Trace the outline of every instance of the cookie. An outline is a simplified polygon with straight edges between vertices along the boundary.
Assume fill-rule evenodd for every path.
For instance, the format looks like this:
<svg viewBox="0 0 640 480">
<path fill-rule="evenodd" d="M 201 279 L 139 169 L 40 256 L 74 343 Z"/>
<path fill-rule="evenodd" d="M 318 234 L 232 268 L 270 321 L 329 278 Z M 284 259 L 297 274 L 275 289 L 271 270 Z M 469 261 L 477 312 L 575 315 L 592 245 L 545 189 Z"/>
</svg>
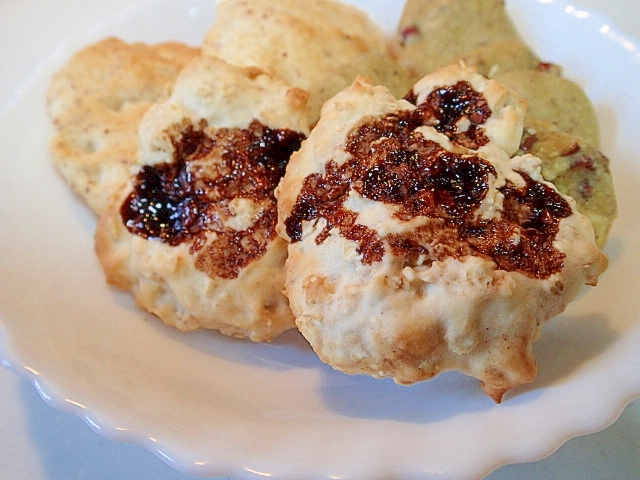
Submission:
<svg viewBox="0 0 640 480">
<path fill-rule="evenodd" d="M 612 176 L 609 167 L 609 159 L 589 142 L 578 136 L 559 131 L 553 123 L 526 117 L 524 133 L 518 154 L 531 153 L 542 160 L 541 169 L 542 176 L 548 181 L 553 182 L 560 192 L 575 199 L 578 210 L 590 219 L 594 228 L 596 243 L 601 249 L 606 244 L 611 226 L 617 215 L 617 205 Z"/>
<path fill-rule="evenodd" d="M 128 178 L 129 168 L 134 162 L 137 145 L 136 130 L 143 115 L 154 102 L 167 98 L 178 73 L 187 62 L 198 54 L 198 49 L 174 42 L 151 45 L 140 43 L 128 43 L 115 38 L 107 38 L 78 51 L 52 78 L 47 97 L 47 108 L 55 129 L 50 144 L 50 151 L 53 162 L 70 187 L 98 214 L 105 207 L 109 196 Z"/>
<path fill-rule="evenodd" d="M 484 391 L 498 403 L 508 390 L 535 379 L 537 367 L 532 347 L 544 322 L 563 311 L 585 284 L 594 285 L 608 261 L 595 244 L 590 221 L 576 210 L 574 201 L 543 180 L 539 170 L 540 160 L 531 155 L 512 157 L 494 138 L 508 139 L 521 135 L 523 109 L 515 122 L 501 109 L 513 110 L 514 101 L 505 101 L 489 110 L 483 107 L 494 98 L 508 99 L 512 93 L 484 95 L 488 85 L 461 67 L 457 81 L 448 68 L 440 78 L 438 71 L 415 87 L 411 101 L 397 99 L 387 90 L 361 78 L 325 104 L 321 118 L 300 150 L 293 155 L 277 191 L 279 216 L 278 231 L 289 242 L 285 289 L 298 327 L 320 358 L 341 372 L 392 378 L 401 385 L 426 380 L 446 370 L 459 370 L 480 380 Z M 495 114 L 497 122 L 485 131 L 480 131 Z M 468 137 L 488 139 L 470 144 Z M 487 89 L 499 89 L 492 82 Z"/>
<path fill-rule="evenodd" d="M 479 73 L 489 78 L 493 78 L 502 73 L 514 70 L 541 70 L 551 72 L 557 75 L 561 75 L 561 68 L 557 65 L 542 61 L 528 46 L 521 42 L 516 40 L 506 40 L 504 41 L 497 41 L 482 45 L 466 52 L 460 57 L 460 61 L 469 66 L 475 67 Z"/>
<path fill-rule="evenodd" d="M 206 36 L 202 49 L 205 54 L 217 56 L 234 65 L 258 67 L 309 93 L 309 117 L 312 124 L 316 121 L 324 101 L 352 82 L 357 74 L 372 76 L 375 82 L 388 85 L 401 95 L 405 94 L 410 85 L 408 75 L 394 60 L 388 51 L 386 36 L 376 24 L 363 12 L 351 6 L 330 0 L 303 2 L 296 0 L 225 0 L 218 3 L 216 21 Z"/>
<path fill-rule="evenodd" d="M 276 235 L 277 210 L 273 192 L 292 153 L 310 131 L 305 117 L 307 94 L 255 68 L 235 67 L 213 57 L 201 56 L 190 62 L 179 75 L 170 98 L 151 107 L 140 122 L 137 164 L 129 182 L 109 204 L 100 217 L 95 234 L 96 251 L 109 283 L 132 292 L 138 306 L 184 332 L 200 328 L 220 330 L 223 334 L 259 341 L 269 340 L 295 325 L 287 301 L 282 292 L 286 243 Z"/>
<path fill-rule="evenodd" d="M 415 80 L 440 67 L 457 62 L 467 53 L 477 48 L 494 42 L 511 41 L 519 42 L 520 38 L 505 9 L 503 0 L 407 0 L 397 29 L 399 47 L 399 63 L 411 73 Z"/>
<path fill-rule="evenodd" d="M 578 84 L 571 80 L 547 71 L 531 70 L 512 70 L 506 72 L 498 73 L 494 78 L 514 90 L 527 101 L 528 113 L 532 118 L 544 120 L 553 123 L 560 131 L 575 135 L 588 141 L 595 147 L 599 147 L 599 124 L 595 110 L 585 91 Z"/>
</svg>

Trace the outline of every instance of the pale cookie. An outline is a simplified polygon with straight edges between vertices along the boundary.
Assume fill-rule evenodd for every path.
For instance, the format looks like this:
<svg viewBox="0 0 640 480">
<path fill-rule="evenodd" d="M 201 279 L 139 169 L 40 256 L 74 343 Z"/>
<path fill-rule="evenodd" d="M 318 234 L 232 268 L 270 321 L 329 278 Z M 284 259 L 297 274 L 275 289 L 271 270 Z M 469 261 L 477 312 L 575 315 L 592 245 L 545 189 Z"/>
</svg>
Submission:
<svg viewBox="0 0 640 480">
<path fill-rule="evenodd" d="M 438 132 L 443 133 L 453 141 L 468 148 L 475 149 L 490 143 L 512 155 L 518 148 L 522 134 L 526 104 L 519 96 L 499 82 L 482 76 L 473 68 L 455 64 L 440 68 L 416 82 L 407 98 L 412 103 L 423 106 L 424 113 L 423 124 L 434 127 Z"/>
<path fill-rule="evenodd" d="M 170 98 L 151 107 L 140 124 L 138 167 L 130 182 L 100 217 L 96 232 L 96 251 L 109 282 L 132 292 L 139 306 L 180 330 L 215 329 L 225 334 L 258 341 L 269 340 L 285 330 L 294 327 L 293 318 L 283 293 L 286 243 L 276 235 L 277 210 L 273 192 L 292 153 L 310 131 L 305 116 L 306 94 L 254 68 L 233 67 L 216 58 L 203 56 L 189 63 L 180 74 Z"/>
<path fill-rule="evenodd" d="M 215 23 L 207 34 L 203 46 L 203 53 L 219 57 L 234 65 L 258 67 L 280 77 L 292 85 L 309 92 L 309 113 L 312 124 L 317 120 L 322 103 L 353 81 L 357 74 L 371 76 L 375 82 L 387 85 L 398 95 L 404 95 L 410 86 L 408 75 L 393 59 L 388 52 L 386 37 L 379 27 L 363 12 L 354 7 L 330 0 L 307 2 L 296 0 L 225 0 L 218 3 Z"/>
<path fill-rule="evenodd" d="M 550 72 L 560 76 L 561 72 L 561 68 L 557 65 L 542 61 L 530 48 L 520 41 L 514 40 L 505 40 L 488 43 L 466 52 L 459 59 L 467 65 L 474 67 L 483 75 L 493 79 L 497 75 L 513 70 L 540 70 Z"/>
<path fill-rule="evenodd" d="M 55 129 L 50 145 L 52 160 L 71 188 L 97 213 L 105 207 L 108 197 L 127 180 L 130 167 L 135 161 L 137 127 L 146 110 L 156 101 L 167 98 L 178 73 L 187 62 L 198 54 L 198 49 L 177 43 L 149 45 L 138 43 L 127 43 L 115 38 L 107 38 L 77 52 L 52 78 L 47 97 L 47 107 Z"/>
<path fill-rule="evenodd" d="M 400 44 L 399 63 L 411 72 L 414 78 L 419 78 L 439 67 L 457 62 L 468 52 L 484 45 L 500 41 L 520 41 L 520 38 L 505 9 L 503 0 L 407 0 L 398 27 L 398 40 Z"/>
<path fill-rule="evenodd" d="M 517 92 L 527 101 L 529 116 L 553 123 L 562 132 L 566 132 L 583 138 L 591 143 L 597 149 L 599 145 L 599 124 L 595 110 L 585 91 L 573 81 L 550 72 L 530 70 L 512 70 L 507 72 L 498 73 L 495 78 Z"/>
<path fill-rule="evenodd" d="M 524 134 L 518 154 L 530 153 L 542 159 L 541 172 L 543 177 L 554 184 L 563 194 L 573 197 L 576 202 L 578 210 L 589 218 L 593 225 L 597 244 L 601 249 L 606 244 L 611 226 L 617 215 L 617 205 L 612 176 L 609 167 L 609 159 L 589 142 L 577 136 L 559 131 L 552 123 L 527 117 L 525 124 Z"/>
<path fill-rule="evenodd" d="M 321 119 L 299 151 L 292 156 L 286 174 L 278 188 L 279 233 L 289 241 L 285 289 L 298 327 L 321 359 L 342 372 L 392 378 L 401 385 L 426 380 L 446 370 L 459 370 L 480 380 L 484 391 L 499 403 L 506 391 L 536 378 L 537 366 L 532 347 L 544 322 L 561 312 L 586 283 L 594 285 L 608 261 L 595 244 L 591 222 L 577 211 L 572 198 L 563 196 L 539 175 L 539 160 L 531 155 L 512 158 L 492 140 L 472 149 L 458 144 L 456 133 L 432 125 L 457 123 L 452 106 L 464 104 L 467 112 L 490 101 L 480 91 L 455 88 L 419 93 L 418 99 L 436 97 L 441 100 L 412 103 L 394 98 L 387 89 L 359 79 L 325 105 Z M 450 85 L 449 70 L 444 78 L 423 79 L 422 84 Z M 499 122 L 500 129 L 519 129 L 520 122 Z M 489 114 L 502 117 L 499 107 Z M 504 130 L 501 139 L 513 136 Z M 469 72 L 460 71 L 463 80 Z"/>
</svg>

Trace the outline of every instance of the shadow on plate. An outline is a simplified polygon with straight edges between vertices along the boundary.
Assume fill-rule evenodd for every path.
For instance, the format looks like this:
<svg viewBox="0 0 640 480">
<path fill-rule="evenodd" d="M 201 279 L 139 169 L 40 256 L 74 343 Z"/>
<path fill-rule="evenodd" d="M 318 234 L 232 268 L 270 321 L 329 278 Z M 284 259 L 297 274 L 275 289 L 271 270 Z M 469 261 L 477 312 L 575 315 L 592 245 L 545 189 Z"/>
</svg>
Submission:
<svg viewBox="0 0 640 480">
<path fill-rule="evenodd" d="M 225 337 L 215 332 L 205 331 L 182 333 L 164 325 L 155 318 L 150 318 L 149 326 L 169 338 L 201 353 L 261 369 L 280 371 L 292 369 L 308 369 L 320 374 L 321 381 L 317 388 L 317 395 L 329 409 L 347 417 L 427 423 L 440 421 L 462 414 L 499 408 L 481 390 L 478 380 L 456 372 L 445 372 L 433 379 L 410 386 L 397 385 L 390 379 L 377 379 L 364 375 L 345 375 L 322 363 L 299 332 L 293 330 L 286 332 L 271 343 L 252 343 L 248 341 Z M 534 345 L 540 373 L 534 383 L 519 387 L 505 397 L 504 404 L 526 402 L 538 397 L 536 392 L 563 381 L 614 343 L 620 334 L 611 328 L 605 314 L 563 315 L 545 325 L 541 339 Z"/>
<path fill-rule="evenodd" d="M 620 337 L 620 333 L 612 330 L 606 316 L 602 314 L 591 314 L 579 316 L 562 316 L 553 320 L 545 326 L 540 340 L 535 344 L 534 349 L 539 367 L 538 377 L 534 383 L 518 388 L 517 395 L 535 390 L 549 387 L 562 382 L 587 363 L 601 354 Z"/>
<path fill-rule="evenodd" d="M 283 370 L 301 368 L 316 368 L 322 364 L 302 335 L 295 328 L 285 332 L 271 342 L 255 343 L 245 339 L 240 339 L 224 336 L 216 331 L 204 330 L 199 330 L 191 332 L 181 332 L 171 327 L 165 325 L 158 319 L 141 311 L 140 315 L 147 317 L 150 327 L 171 341 L 178 342 L 206 355 L 221 358 L 236 363 L 273 370 Z"/>
</svg>

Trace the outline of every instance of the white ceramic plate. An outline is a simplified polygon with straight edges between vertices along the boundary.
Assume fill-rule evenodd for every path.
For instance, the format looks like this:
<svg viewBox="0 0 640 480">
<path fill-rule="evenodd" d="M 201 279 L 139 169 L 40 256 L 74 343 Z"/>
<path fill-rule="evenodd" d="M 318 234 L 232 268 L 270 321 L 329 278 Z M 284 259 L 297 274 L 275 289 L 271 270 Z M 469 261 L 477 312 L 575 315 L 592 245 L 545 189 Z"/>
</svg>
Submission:
<svg viewBox="0 0 640 480">
<path fill-rule="evenodd" d="M 401 387 L 387 381 L 341 375 L 318 361 L 300 336 L 291 332 L 269 345 L 250 344 L 206 332 L 181 334 L 138 312 L 128 296 L 106 287 L 92 250 L 93 216 L 67 189 L 51 167 L 46 149 L 50 129 L 43 105 L 49 77 L 77 48 L 111 33 L 132 40 L 180 39 L 196 45 L 214 18 L 213 2 L 201 0 L 147 0 L 67 39 L 23 87 L 19 95 L 0 114 L 0 246 L 0 317 L 5 338 L 3 362 L 31 380 L 49 403 L 82 416 L 95 429 L 108 436 L 142 443 L 179 470 L 196 474 L 255 478 L 261 475 L 279 478 L 439 478 L 482 477 L 502 464 L 529 461 L 548 455 L 569 438 L 601 429 L 614 421 L 628 402 L 640 394 L 640 278 L 640 223 L 636 214 L 640 199 L 640 155 L 637 151 L 640 67 L 639 42 L 614 30 L 597 14 L 576 10 L 559 1 L 510 0 L 509 9 L 526 39 L 544 59 L 562 64 L 567 75 L 583 85 L 595 103 L 603 126 L 603 150 L 612 158 L 621 212 L 606 250 L 612 264 L 596 289 L 587 289 L 565 314 L 549 323 L 535 349 L 541 368 L 537 381 L 510 394 L 500 407 L 481 394 L 476 381 L 451 372 L 413 387 Z M 354 0 L 390 29 L 396 22 L 402 2 Z"/>
</svg>

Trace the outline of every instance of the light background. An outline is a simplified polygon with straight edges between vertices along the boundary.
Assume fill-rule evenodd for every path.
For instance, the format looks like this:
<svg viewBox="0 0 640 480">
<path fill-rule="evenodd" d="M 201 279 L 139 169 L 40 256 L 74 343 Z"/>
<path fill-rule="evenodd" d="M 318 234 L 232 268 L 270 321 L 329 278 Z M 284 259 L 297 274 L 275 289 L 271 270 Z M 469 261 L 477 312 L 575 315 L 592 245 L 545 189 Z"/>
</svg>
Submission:
<svg viewBox="0 0 640 480">
<path fill-rule="evenodd" d="M 179 474 L 140 446 L 108 440 L 95 433 L 80 419 L 68 413 L 57 411 L 45 403 L 31 385 L 6 369 L 0 366 L 0 480 L 143 479 L 166 480 L 185 480 L 195 478 Z M 640 479 L 640 400 L 629 406 L 616 423 L 604 431 L 569 441 L 549 458 L 530 464 L 505 466 L 489 476 L 488 480 L 527 479 L 605 480 Z M 34 33 L 46 28 L 49 38 L 63 39 L 74 27 L 71 15 L 62 18 L 55 14 L 56 23 L 49 22 L 54 12 L 71 11 L 80 4 L 79 0 L 40 1 L 36 0 L 0 0 L 0 47 L 3 55 L 0 59 L 0 112 L 11 99 L 19 86 L 53 50 L 55 43 L 42 44 Z M 640 3 L 636 0 L 573 0 L 572 4 L 578 9 L 601 12 L 611 18 L 613 25 L 636 38 L 640 39 Z M 134 2 L 130 0 L 97 1 L 90 11 L 94 24 Z"/>
</svg>

